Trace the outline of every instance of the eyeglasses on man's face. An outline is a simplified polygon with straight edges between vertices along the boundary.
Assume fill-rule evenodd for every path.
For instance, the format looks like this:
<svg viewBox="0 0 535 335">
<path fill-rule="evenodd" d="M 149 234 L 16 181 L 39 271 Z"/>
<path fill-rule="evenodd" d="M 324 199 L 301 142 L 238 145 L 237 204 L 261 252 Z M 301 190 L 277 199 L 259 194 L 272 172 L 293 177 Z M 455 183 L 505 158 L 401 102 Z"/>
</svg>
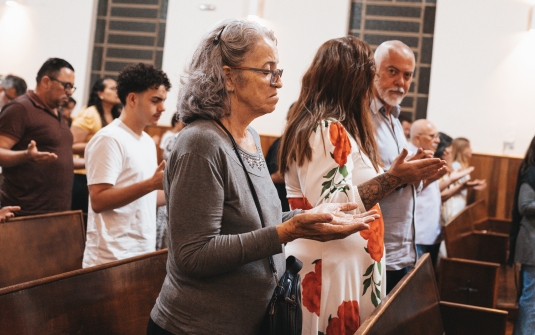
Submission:
<svg viewBox="0 0 535 335">
<path fill-rule="evenodd" d="M 231 69 L 246 70 L 254 71 L 263 73 L 267 75 L 267 74 L 271 74 L 270 85 L 275 87 L 277 83 L 280 77 L 281 78 L 282 77 L 283 69 L 279 69 L 273 70 L 257 68 L 247 67 L 231 67 Z"/>
<path fill-rule="evenodd" d="M 73 93 L 76 89 L 71 83 L 59 80 L 59 79 L 53 77 L 49 77 L 50 79 L 51 80 L 60 83 L 63 87 L 65 91 L 65 92 L 69 93 Z"/>
</svg>

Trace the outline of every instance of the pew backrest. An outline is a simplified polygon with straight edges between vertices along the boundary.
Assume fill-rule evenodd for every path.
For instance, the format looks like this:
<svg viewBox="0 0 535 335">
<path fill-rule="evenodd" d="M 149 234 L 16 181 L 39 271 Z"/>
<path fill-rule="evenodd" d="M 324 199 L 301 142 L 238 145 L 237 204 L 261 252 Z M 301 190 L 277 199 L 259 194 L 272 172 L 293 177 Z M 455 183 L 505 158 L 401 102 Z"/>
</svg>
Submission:
<svg viewBox="0 0 535 335">
<path fill-rule="evenodd" d="M 145 334 L 150 313 L 162 286 L 166 273 L 167 248 L 148 254 L 93 267 L 78 270 L 5 288 L 0 290 L 0 328 L 2 333 L 11 334 Z"/>
<path fill-rule="evenodd" d="M 496 308 L 497 304 L 498 288 L 499 264 L 495 263 L 484 262 L 455 258 L 443 258 L 440 263 L 439 282 L 440 300 L 444 301 L 490 308 Z"/>
<path fill-rule="evenodd" d="M 485 199 L 481 199 L 466 207 L 470 213 L 471 219 L 473 224 L 476 224 L 483 221 L 488 219 L 488 210 Z"/>
<path fill-rule="evenodd" d="M 445 244 L 448 255 L 448 257 L 471 258 L 471 256 L 475 251 L 475 246 L 472 240 L 472 226 L 470 213 L 468 209 L 471 205 L 465 208 L 449 221 L 445 225 L 442 229 Z"/>
<path fill-rule="evenodd" d="M 435 279 L 433 266 L 428 254 L 425 254 L 417 263 L 414 269 L 405 276 L 387 296 L 361 326 L 355 335 L 402 335 L 417 334 L 440 335 L 444 334 L 440 311 L 438 290 Z"/>
<path fill-rule="evenodd" d="M 505 335 L 508 312 L 499 310 L 440 301 L 432 263 L 427 253 L 418 261 L 414 269 L 409 272 L 383 300 L 370 316 L 363 323 L 355 335 L 411 335 L 415 334 L 438 335 Z"/>
<path fill-rule="evenodd" d="M 82 267 L 82 261 L 85 244 L 85 234 L 82 211 L 68 211 L 64 212 L 14 218 L 0 225 L 0 288 L 79 269 Z"/>
</svg>

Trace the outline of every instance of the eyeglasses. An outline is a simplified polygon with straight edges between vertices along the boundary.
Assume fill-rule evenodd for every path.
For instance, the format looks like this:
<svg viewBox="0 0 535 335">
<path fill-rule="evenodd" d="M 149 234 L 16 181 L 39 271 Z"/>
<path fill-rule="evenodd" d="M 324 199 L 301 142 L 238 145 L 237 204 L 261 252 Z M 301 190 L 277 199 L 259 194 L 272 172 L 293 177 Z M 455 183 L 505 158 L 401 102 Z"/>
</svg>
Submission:
<svg viewBox="0 0 535 335">
<path fill-rule="evenodd" d="M 57 79 L 58 78 L 50 77 L 49 78 L 50 80 L 55 81 L 61 84 L 63 87 L 65 91 L 65 92 L 69 93 L 75 93 L 73 92 L 77 89 L 71 83 L 62 81 Z"/>
<path fill-rule="evenodd" d="M 422 135 L 431 137 L 433 139 L 437 139 L 439 138 L 439 134 L 438 133 L 430 134 L 425 134 L 419 133 L 418 135 L 422 136 Z"/>
<path fill-rule="evenodd" d="M 283 69 L 270 70 L 266 69 L 247 67 L 231 67 L 231 69 L 246 70 L 254 71 L 263 73 L 267 75 L 267 74 L 271 74 L 270 85 L 272 86 L 276 86 L 278 80 L 282 77 Z"/>
</svg>

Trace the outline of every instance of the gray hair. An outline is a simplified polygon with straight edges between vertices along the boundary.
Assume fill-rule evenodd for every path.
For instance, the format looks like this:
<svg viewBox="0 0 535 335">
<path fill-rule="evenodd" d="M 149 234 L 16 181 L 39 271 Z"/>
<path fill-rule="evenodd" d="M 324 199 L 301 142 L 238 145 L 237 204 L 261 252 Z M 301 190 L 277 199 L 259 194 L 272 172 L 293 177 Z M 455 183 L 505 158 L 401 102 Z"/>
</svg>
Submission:
<svg viewBox="0 0 535 335">
<path fill-rule="evenodd" d="M 26 93 L 27 87 L 25 80 L 20 77 L 11 74 L 6 76 L 3 80 L 0 85 L 1 86 L 5 89 L 8 89 L 15 88 L 16 94 L 18 96 L 22 95 L 22 94 Z"/>
<path fill-rule="evenodd" d="M 178 98 L 177 108 L 181 121 L 187 124 L 197 119 L 219 119 L 230 114 L 230 98 L 225 85 L 225 75 L 222 67 L 226 65 L 232 67 L 241 65 L 253 45 L 261 38 L 267 38 L 277 42 L 273 32 L 253 21 L 243 20 L 225 20 L 215 25 L 202 39 L 185 71 L 185 76 L 181 78 L 181 86 Z"/>
</svg>

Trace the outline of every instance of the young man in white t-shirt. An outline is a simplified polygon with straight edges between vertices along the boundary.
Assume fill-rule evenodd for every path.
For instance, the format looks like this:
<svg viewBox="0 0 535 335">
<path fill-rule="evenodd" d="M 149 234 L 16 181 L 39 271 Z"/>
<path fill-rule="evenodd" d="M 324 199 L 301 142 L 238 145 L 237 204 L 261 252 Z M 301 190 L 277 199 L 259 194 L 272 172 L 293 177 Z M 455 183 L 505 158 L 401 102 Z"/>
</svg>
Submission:
<svg viewBox="0 0 535 335">
<path fill-rule="evenodd" d="M 117 82 L 118 95 L 124 107 L 120 117 L 98 132 L 90 141 L 85 149 L 86 167 L 89 191 L 89 204 L 86 246 L 83 261 L 83 268 L 139 255 L 155 250 L 156 226 L 156 206 L 165 204 L 162 182 L 165 161 L 158 165 L 155 144 L 149 135 L 142 130 L 147 126 L 156 125 L 164 109 L 164 102 L 171 85 L 165 73 L 151 65 L 140 64 L 126 67 L 119 75 Z"/>
</svg>

